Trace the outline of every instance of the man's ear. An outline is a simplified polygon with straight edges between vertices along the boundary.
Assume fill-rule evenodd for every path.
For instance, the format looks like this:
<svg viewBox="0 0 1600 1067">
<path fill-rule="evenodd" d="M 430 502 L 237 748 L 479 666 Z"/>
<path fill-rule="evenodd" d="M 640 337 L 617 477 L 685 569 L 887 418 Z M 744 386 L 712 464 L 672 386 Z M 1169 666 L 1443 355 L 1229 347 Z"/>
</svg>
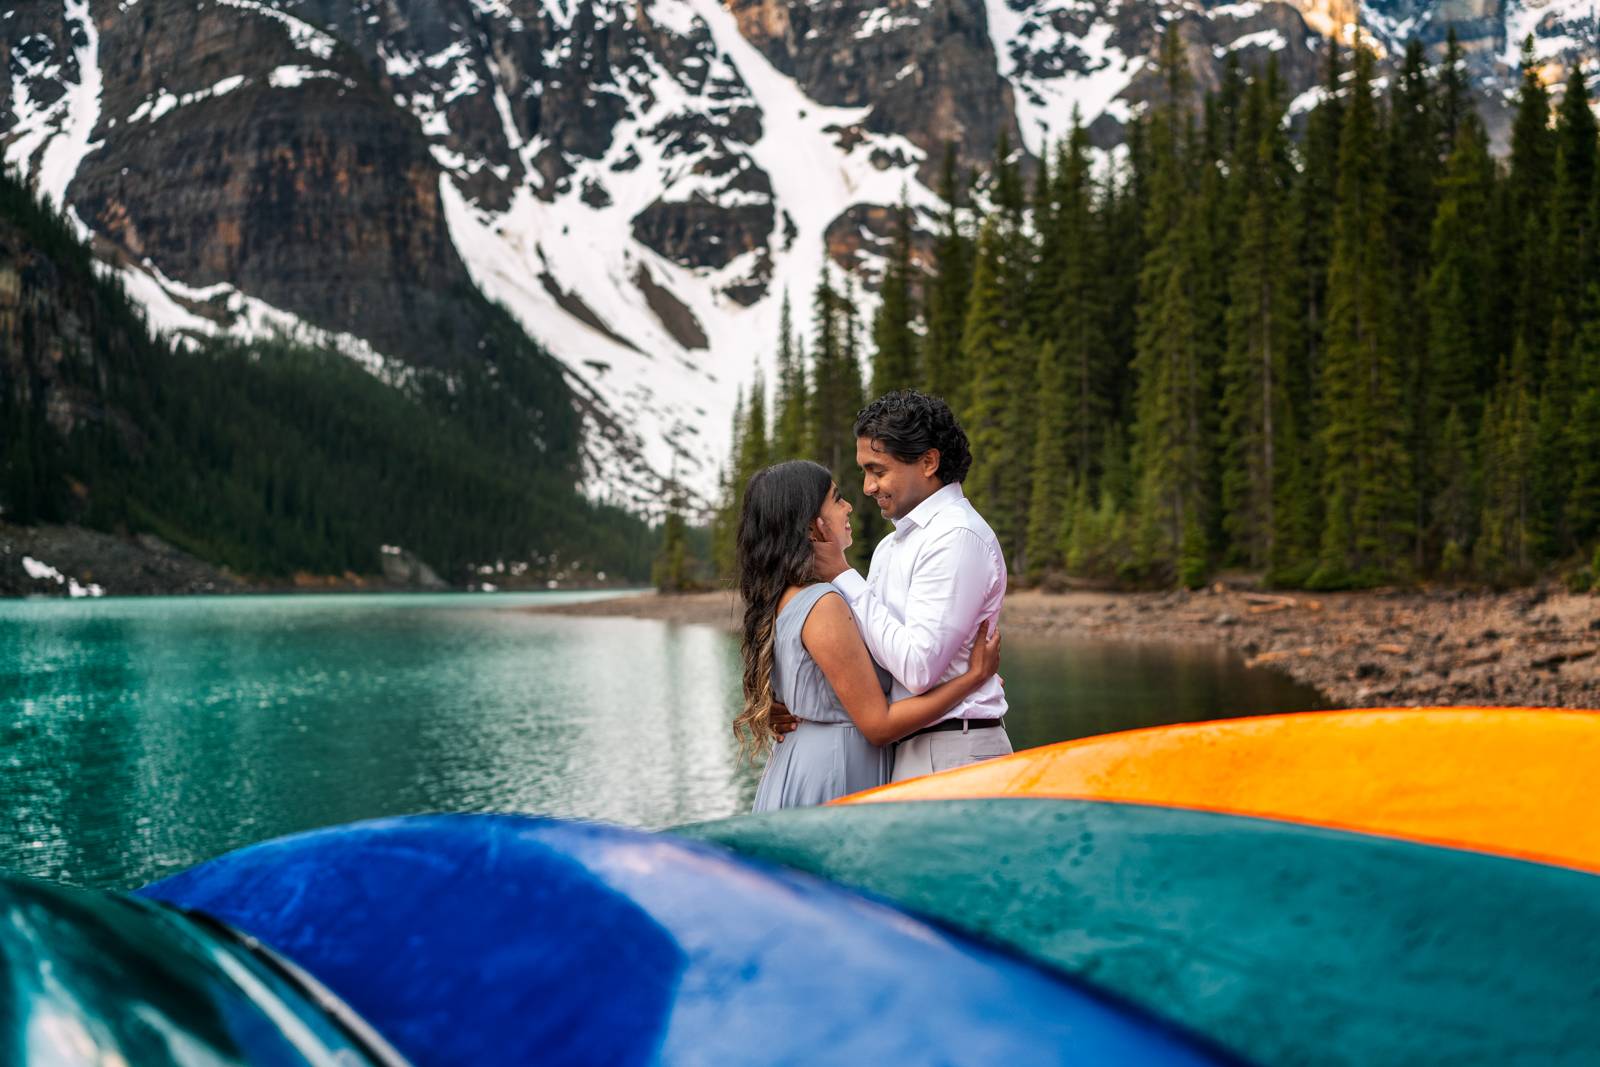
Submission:
<svg viewBox="0 0 1600 1067">
<path fill-rule="evenodd" d="M 941 452 L 937 449 L 928 449 L 919 458 L 919 470 L 924 477 L 933 477 L 937 473 L 941 460 Z"/>
</svg>

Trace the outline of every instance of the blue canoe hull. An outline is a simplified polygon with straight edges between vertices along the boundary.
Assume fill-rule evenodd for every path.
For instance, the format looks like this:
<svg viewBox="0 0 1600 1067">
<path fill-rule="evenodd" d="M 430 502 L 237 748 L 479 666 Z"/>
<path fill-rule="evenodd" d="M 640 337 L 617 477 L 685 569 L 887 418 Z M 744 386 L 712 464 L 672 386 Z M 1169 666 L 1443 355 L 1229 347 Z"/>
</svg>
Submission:
<svg viewBox="0 0 1600 1067">
<path fill-rule="evenodd" d="M 281 839 L 227 855 L 141 890 L 149 897 L 209 913 L 258 938 L 309 971 L 417 1064 L 716 1063 L 1213 1064 L 1227 1059 L 1128 1006 L 1017 959 L 810 876 L 757 865 L 712 846 L 616 828 L 510 816 L 425 816 L 365 823 Z"/>
</svg>

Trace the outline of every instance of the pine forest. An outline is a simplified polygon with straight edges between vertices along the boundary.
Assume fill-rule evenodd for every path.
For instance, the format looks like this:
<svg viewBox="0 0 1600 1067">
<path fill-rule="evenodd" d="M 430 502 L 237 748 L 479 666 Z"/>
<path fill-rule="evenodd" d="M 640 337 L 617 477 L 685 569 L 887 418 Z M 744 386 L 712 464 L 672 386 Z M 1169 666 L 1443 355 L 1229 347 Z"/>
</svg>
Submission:
<svg viewBox="0 0 1600 1067">
<path fill-rule="evenodd" d="M 1330 49 L 1318 105 L 1293 120 L 1275 65 L 1248 72 L 1230 65 L 1219 89 L 1200 99 L 1187 77 L 1178 33 L 1170 33 L 1162 57 L 1166 91 L 1133 126 L 1126 153 L 1111 169 L 1097 164 L 1081 127 L 1033 167 L 1002 142 L 993 171 L 977 179 L 944 166 L 941 212 L 915 238 L 910 208 L 901 207 L 873 322 L 859 322 L 850 288 L 833 274 L 818 279 L 806 330 L 787 312 L 777 342 L 775 382 L 754 377 L 743 396 L 712 542 L 717 569 L 730 574 L 740 494 L 751 473 L 777 458 L 815 457 L 855 494 L 858 560 L 889 527 L 861 494 L 853 457 L 852 418 L 868 396 L 907 386 L 945 397 L 962 420 L 975 457 L 965 490 L 1001 538 L 1014 577 L 1034 584 L 1067 578 L 1193 587 L 1224 571 L 1248 571 L 1279 587 L 1335 589 L 1429 580 L 1511 584 L 1554 573 L 1586 588 L 1600 544 L 1600 187 L 1596 179 L 1597 125 L 1580 71 L 1549 87 L 1525 50 L 1508 153 L 1497 159 L 1471 102 L 1455 35 L 1434 61 L 1414 42 L 1390 78 L 1377 78 L 1368 48 Z"/>
</svg>

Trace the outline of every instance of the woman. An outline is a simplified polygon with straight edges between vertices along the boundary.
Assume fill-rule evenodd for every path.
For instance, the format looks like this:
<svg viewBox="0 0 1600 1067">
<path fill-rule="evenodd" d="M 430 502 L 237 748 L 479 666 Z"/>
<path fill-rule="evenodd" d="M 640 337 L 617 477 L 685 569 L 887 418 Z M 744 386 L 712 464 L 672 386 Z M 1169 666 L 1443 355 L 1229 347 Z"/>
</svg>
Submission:
<svg viewBox="0 0 1600 1067">
<path fill-rule="evenodd" d="M 742 640 L 744 707 L 733 726 L 747 755 L 771 745 L 774 737 L 770 721 L 774 700 L 783 703 L 801 722 L 770 757 L 757 792 L 754 811 L 813 805 L 887 782 L 891 770 L 888 744 L 932 723 L 995 673 L 999 652 L 998 634 L 988 638 L 988 622 L 981 623 L 968 671 L 922 695 L 888 704 L 889 679 L 873 663 L 847 605 L 831 584 L 817 581 L 813 572 L 812 542 L 825 539 L 851 545 L 850 508 L 825 468 L 810 461 L 788 461 L 757 472 L 746 489 L 737 537 L 739 584 L 745 607 Z"/>
</svg>

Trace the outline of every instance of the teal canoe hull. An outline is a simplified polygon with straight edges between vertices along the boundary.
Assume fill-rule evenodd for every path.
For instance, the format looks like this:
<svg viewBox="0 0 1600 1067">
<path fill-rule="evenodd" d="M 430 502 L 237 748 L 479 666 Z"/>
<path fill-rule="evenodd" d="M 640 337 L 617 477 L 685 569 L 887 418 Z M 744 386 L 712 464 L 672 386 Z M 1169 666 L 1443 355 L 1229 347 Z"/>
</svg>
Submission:
<svg viewBox="0 0 1600 1067">
<path fill-rule="evenodd" d="M 1151 806 L 1041 799 L 991 799 L 838 806 L 742 817 L 682 828 L 676 832 L 869 892 L 965 932 L 1014 948 L 1264 1064 L 1600 1064 L 1600 876 L 1506 858 L 1281 822 Z"/>
</svg>

